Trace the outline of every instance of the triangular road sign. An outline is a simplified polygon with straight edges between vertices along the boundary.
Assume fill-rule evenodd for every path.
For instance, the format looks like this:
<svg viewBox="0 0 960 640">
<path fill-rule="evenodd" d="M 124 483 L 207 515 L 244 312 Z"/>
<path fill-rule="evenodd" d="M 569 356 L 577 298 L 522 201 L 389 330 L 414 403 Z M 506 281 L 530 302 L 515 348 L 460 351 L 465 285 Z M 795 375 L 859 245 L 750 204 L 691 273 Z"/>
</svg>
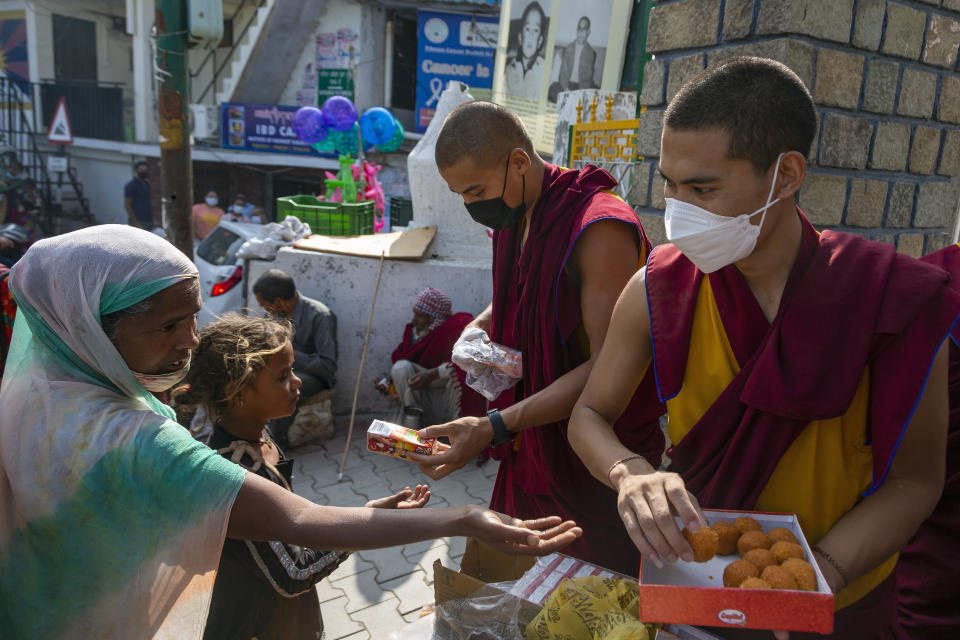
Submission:
<svg viewBox="0 0 960 640">
<path fill-rule="evenodd" d="M 66 107 L 65 98 L 61 97 L 48 131 L 48 141 L 55 144 L 73 144 L 73 139 L 72 129 L 69 120 Z"/>
</svg>

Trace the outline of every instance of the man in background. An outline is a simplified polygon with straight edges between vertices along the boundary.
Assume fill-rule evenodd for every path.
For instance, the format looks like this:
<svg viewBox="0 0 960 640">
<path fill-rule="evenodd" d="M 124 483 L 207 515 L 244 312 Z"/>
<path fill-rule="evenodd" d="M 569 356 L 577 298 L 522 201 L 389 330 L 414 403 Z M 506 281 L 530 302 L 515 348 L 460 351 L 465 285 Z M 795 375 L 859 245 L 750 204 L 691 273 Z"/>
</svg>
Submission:
<svg viewBox="0 0 960 640">
<path fill-rule="evenodd" d="M 129 225 L 149 230 L 153 229 L 154 225 L 149 178 L 149 166 L 144 160 L 135 164 L 135 177 L 124 186 L 124 205 L 128 218 Z"/>
<path fill-rule="evenodd" d="M 416 430 L 426 425 L 447 423 L 463 416 L 483 416 L 487 403 L 482 396 L 465 384 L 465 371 L 453 365 L 451 358 L 453 347 L 465 328 L 474 318 L 470 313 L 453 313 L 451 300 L 443 291 L 431 287 L 420 292 L 414 301 L 412 321 L 406 325 L 401 342 L 393 352 L 390 378 L 398 394 L 403 425 Z M 382 381 L 376 387 L 383 393 L 389 393 L 389 386 Z"/>
<path fill-rule="evenodd" d="M 253 290 L 257 301 L 268 313 L 288 319 L 295 329 L 292 341 L 295 357 L 293 371 L 302 381 L 300 405 L 321 391 L 335 387 L 337 363 L 336 318 L 329 308 L 320 302 L 299 294 L 291 277 L 280 269 L 270 269 L 255 282 Z M 289 447 L 288 432 L 296 416 L 296 412 L 291 416 L 270 421 L 269 426 L 274 438 L 282 448 Z"/>
</svg>

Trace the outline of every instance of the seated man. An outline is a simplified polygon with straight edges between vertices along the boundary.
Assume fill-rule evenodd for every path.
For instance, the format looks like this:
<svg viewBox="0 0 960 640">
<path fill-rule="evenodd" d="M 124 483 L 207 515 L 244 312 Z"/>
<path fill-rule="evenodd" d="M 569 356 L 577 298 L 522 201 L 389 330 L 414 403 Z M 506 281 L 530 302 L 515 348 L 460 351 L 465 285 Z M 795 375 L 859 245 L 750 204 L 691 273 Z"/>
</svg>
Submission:
<svg viewBox="0 0 960 640">
<path fill-rule="evenodd" d="M 390 376 L 399 396 L 401 420 L 406 427 L 417 429 L 426 424 L 443 424 L 464 416 L 482 416 L 485 409 L 485 399 L 466 385 L 464 372 L 450 362 L 453 346 L 466 326 L 474 319 L 470 313 L 453 314 L 450 298 L 437 288 L 427 288 L 418 295 L 413 306 L 413 320 L 405 326 L 402 342 L 392 353 L 393 365 Z M 381 392 L 387 392 L 385 385 L 377 385 Z"/>
<path fill-rule="evenodd" d="M 294 328 L 293 345 L 295 357 L 294 372 L 302 381 L 300 392 L 301 403 L 324 390 L 334 388 L 336 381 L 337 355 L 336 330 L 336 317 L 325 305 L 320 302 L 299 294 L 291 277 L 279 269 L 271 269 L 262 275 L 254 285 L 253 291 L 258 303 L 269 313 L 289 319 Z M 288 447 L 288 431 L 297 414 L 271 421 L 269 425 L 275 440 L 283 447 Z"/>
<path fill-rule="evenodd" d="M 759 58 L 733 58 L 707 69 L 682 87 L 665 111 L 659 169 L 665 181 L 667 244 L 657 248 L 624 289 L 613 314 L 606 339 L 570 421 L 569 441 L 594 476 L 618 493 L 617 511 L 638 550 L 653 564 L 692 559 L 692 551 L 675 520 L 674 513 L 695 533 L 705 524 L 697 507 L 795 513 L 835 598 L 834 638 L 847 640 L 901 637 L 895 600 L 898 553 L 935 508 L 944 484 L 948 416 L 946 339 L 960 314 L 960 297 L 950 289 L 948 272 L 896 253 L 892 246 L 833 231 L 818 232 L 795 205 L 795 196 L 804 183 L 807 157 L 816 131 L 816 114 L 810 93 L 796 74 L 780 63 Z M 612 428 L 648 368 L 654 373 L 659 395 L 667 405 L 670 467 L 666 469 L 625 447 Z"/>
</svg>

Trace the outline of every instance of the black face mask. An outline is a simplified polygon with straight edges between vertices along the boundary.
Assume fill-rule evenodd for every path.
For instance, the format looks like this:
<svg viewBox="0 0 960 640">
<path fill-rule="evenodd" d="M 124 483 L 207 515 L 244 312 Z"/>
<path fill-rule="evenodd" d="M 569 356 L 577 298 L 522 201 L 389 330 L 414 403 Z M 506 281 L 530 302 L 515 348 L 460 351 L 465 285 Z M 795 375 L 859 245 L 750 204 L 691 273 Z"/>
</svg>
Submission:
<svg viewBox="0 0 960 640">
<path fill-rule="evenodd" d="M 509 156 L 504 177 L 504 186 L 500 197 L 470 203 L 465 205 L 469 215 L 478 223 L 495 230 L 504 230 L 516 226 L 527 210 L 524 202 L 525 194 L 525 175 L 522 176 L 522 190 L 521 203 L 516 207 L 509 207 L 503 199 L 509 167 Z"/>
</svg>

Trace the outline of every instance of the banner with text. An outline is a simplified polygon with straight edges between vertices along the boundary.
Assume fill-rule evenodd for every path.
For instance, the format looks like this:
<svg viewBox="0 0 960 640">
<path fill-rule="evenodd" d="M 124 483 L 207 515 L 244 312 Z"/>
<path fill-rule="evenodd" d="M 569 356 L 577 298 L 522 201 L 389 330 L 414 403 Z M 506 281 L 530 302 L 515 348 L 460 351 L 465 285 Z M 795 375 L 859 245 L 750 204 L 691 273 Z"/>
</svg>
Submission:
<svg viewBox="0 0 960 640">
<path fill-rule="evenodd" d="M 291 121 L 299 106 L 266 105 L 225 103 L 221 105 L 221 144 L 224 149 L 232 149 L 285 153 L 315 154 L 310 145 L 300 140 L 292 128 Z"/>
<path fill-rule="evenodd" d="M 467 84 L 475 98 L 489 99 L 492 82 L 499 23 L 496 17 L 477 16 L 473 15 L 419 11 L 417 49 L 416 132 L 424 132 L 432 119 L 440 95 L 449 81 L 454 80 Z"/>
</svg>

